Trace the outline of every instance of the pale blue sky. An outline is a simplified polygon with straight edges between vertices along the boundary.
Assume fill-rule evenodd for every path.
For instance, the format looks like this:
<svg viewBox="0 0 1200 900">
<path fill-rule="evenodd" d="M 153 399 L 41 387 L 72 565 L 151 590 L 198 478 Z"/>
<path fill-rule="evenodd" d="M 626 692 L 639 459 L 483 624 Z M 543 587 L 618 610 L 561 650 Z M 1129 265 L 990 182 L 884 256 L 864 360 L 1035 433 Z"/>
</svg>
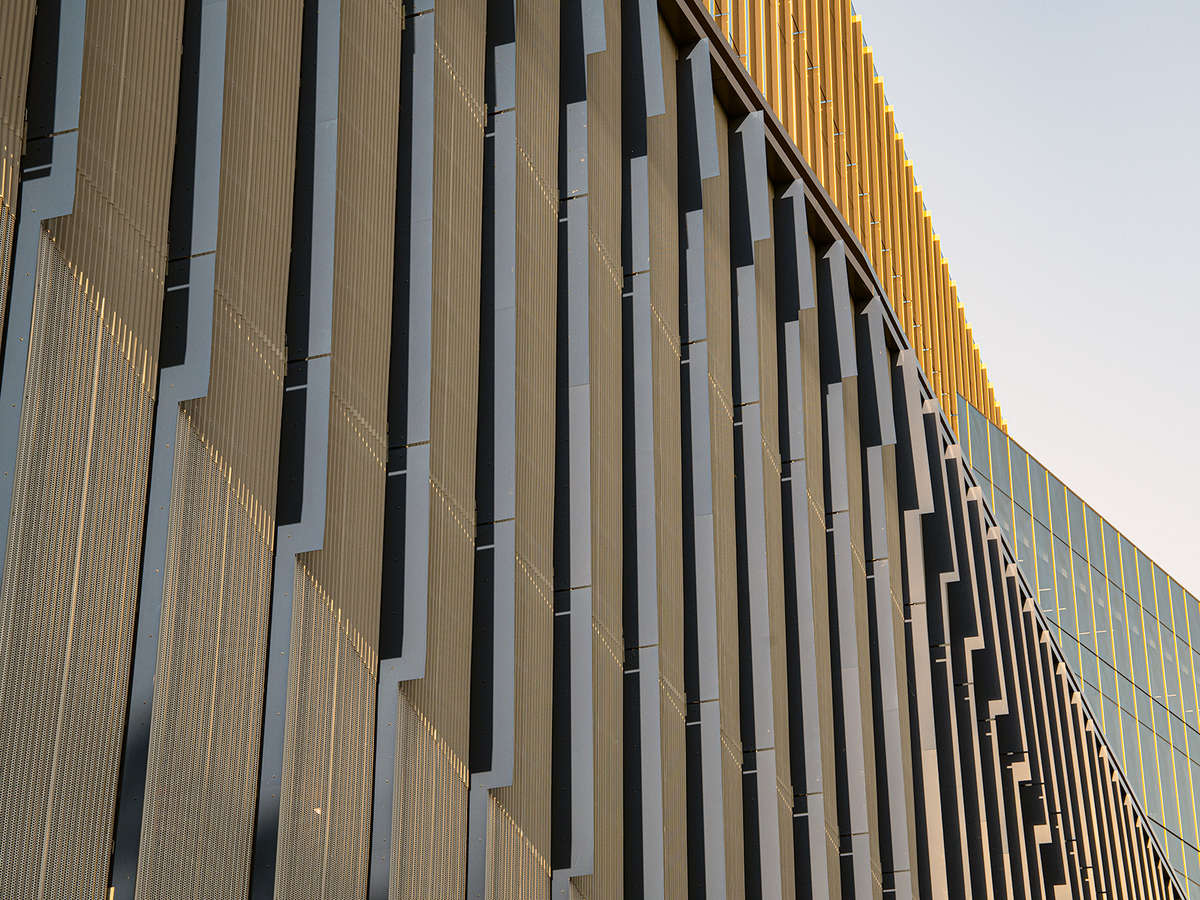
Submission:
<svg viewBox="0 0 1200 900">
<path fill-rule="evenodd" d="M 1200 592 L 1200 293 L 1196 282 L 1200 260 L 1200 2 L 983 2 L 940 0 L 854 0 L 895 116 L 1012 436 L 1191 592 Z"/>
</svg>

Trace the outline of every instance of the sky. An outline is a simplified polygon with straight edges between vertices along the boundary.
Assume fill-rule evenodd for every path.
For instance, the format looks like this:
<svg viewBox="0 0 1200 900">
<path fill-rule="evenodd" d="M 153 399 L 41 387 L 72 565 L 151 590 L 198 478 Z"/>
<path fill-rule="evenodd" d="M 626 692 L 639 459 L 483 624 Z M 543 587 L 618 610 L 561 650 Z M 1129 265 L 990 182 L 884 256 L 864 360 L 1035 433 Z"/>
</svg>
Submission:
<svg viewBox="0 0 1200 900">
<path fill-rule="evenodd" d="M 982 2 L 975 0 L 853 0 L 899 128 L 1011 436 L 1190 592 L 1200 594 L 1200 288 L 1200 90 L 1200 1 Z"/>
</svg>

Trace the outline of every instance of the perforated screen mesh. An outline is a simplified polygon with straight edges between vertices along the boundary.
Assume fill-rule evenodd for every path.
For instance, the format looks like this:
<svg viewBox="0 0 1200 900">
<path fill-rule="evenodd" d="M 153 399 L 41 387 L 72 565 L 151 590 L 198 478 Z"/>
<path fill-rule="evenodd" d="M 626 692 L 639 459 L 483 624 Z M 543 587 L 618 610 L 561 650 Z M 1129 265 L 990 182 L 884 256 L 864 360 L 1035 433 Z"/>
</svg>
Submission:
<svg viewBox="0 0 1200 900">
<path fill-rule="evenodd" d="M 274 521 L 230 470 L 229 465 L 198 430 L 190 414 L 179 413 L 159 650 L 155 688 L 155 714 L 148 759 L 146 802 L 137 884 L 139 898 L 178 897 L 196 891 L 209 898 L 245 896 L 248 873 L 258 760 L 267 608 L 270 599 Z"/>
<path fill-rule="evenodd" d="M 396 774 L 393 831 L 395 845 L 405 851 L 392 854 L 390 897 L 427 896 L 459 897 L 465 894 L 467 804 L 468 800 L 468 775 L 466 766 L 441 737 L 428 719 L 417 710 L 402 689 L 400 694 L 397 722 Z"/>
<path fill-rule="evenodd" d="M 489 799 L 487 840 L 488 846 L 487 900 L 520 900 L 546 897 L 549 889 L 550 871 L 547 862 L 504 806 L 495 796 L 491 795 Z"/>
<path fill-rule="evenodd" d="M 371 762 L 373 757 L 375 661 L 359 633 L 349 624 L 343 612 L 302 564 L 296 568 L 283 783 L 279 831 L 276 897 L 360 898 L 365 888 L 369 843 Z"/>
<path fill-rule="evenodd" d="M 0 802 L 0 856 L 8 868 L 0 877 L 8 896 L 96 897 L 104 896 L 121 730 L 125 711 L 130 643 L 145 504 L 144 490 L 153 403 L 152 362 L 126 325 L 66 262 L 44 231 L 39 248 L 34 314 L 15 476 L 16 480 L 0 604 Z"/>
</svg>

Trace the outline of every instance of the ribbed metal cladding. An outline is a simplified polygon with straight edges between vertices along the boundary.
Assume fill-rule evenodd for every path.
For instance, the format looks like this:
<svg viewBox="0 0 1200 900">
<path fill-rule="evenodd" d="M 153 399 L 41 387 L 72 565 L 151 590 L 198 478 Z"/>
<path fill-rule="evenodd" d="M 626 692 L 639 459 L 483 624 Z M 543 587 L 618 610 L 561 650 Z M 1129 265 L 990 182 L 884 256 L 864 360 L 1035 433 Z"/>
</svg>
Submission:
<svg viewBox="0 0 1200 900">
<path fill-rule="evenodd" d="M 396 724 L 396 768 L 406 774 L 396 785 L 393 831 L 400 839 L 399 846 L 405 851 L 392 853 L 389 896 L 396 897 L 439 896 L 463 897 L 466 883 L 466 841 L 453 839 L 455 835 L 465 834 L 467 815 L 468 771 L 458 756 L 438 735 L 429 720 L 412 705 L 405 693 L 400 693 Z"/>
<path fill-rule="evenodd" d="M 730 897 L 1180 897 L 1166 858 L 1015 560 L 867 257 L 708 14 L 691 0 L 545 0 L 516 4 L 511 38 L 469 0 L 322 4 L 306 33 L 295 3 L 229 7 L 209 393 L 177 404 L 161 622 L 138 873 L 139 897 L 245 897 L 248 876 L 265 897 L 362 897 L 375 861 L 370 897 L 675 897 Z M 189 182 L 171 167 L 182 4 L 89 3 L 75 212 L 32 230 L 38 246 L 19 435 L 14 497 L 0 601 L 0 890 L 18 897 L 104 897 L 147 495 L 170 187 Z M 487 597 L 474 576 L 491 526 L 476 492 L 508 452 L 513 573 Z M 291 486 L 297 440 L 316 457 L 323 537 L 290 554 L 276 546 L 298 533 L 274 504 Z M 575 729 L 586 705 L 589 745 L 567 768 L 591 785 L 560 805 L 563 710 Z M 487 51 L 515 43 L 512 104 L 485 109 Z M 379 644 L 396 640 L 419 648 L 376 711 Z M 488 186 L 484 149 L 505 115 L 512 183 Z M 479 748 L 504 728 L 513 753 L 511 784 L 490 782 Z M 490 377 L 512 384 L 506 436 L 486 435 Z M 488 306 L 503 274 L 515 317 L 503 360 Z M 587 521 L 565 566 L 556 524 L 562 492 Z M 737 40 L 778 25 L 774 8 L 727 10 Z M 316 66 L 327 142 L 309 157 L 313 100 L 300 88 Z M 510 673 L 509 722 L 472 707 Z M 569 648 L 590 647 L 590 660 L 556 658 L 555 609 L 571 620 Z M 478 614 L 512 602 L 506 647 Z M 306 397 L 300 428 L 283 414 L 285 380 Z M 277 738 L 280 763 L 262 785 L 258 752 Z M 568 14 L 591 28 L 581 67 Z M 567 820 L 581 842 L 564 857 L 555 831 Z M 385 481 L 402 479 L 399 533 Z M 264 691 L 287 704 L 261 728 Z M 144 53 L 114 56 L 128 28 Z M 573 93 L 586 66 L 586 121 Z M 429 67 L 405 85 L 406 59 Z M 766 79 L 782 59 L 754 59 Z"/>
<path fill-rule="evenodd" d="M 142 841 L 137 877 L 138 897 L 176 897 L 202 884 L 208 897 L 243 897 L 248 871 L 261 710 L 251 698 L 261 696 L 265 632 L 275 534 L 274 521 L 187 414 L 178 423 L 166 580 L 154 701 L 158 710 L 151 736 Z"/>
<path fill-rule="evenodd" d="M 0 854 L 12 896 L 92 897 L 104 894 L 121 722 L 124 712 L 129 651 L 121 652 L 131 625 L 145 481 L 131 477 L 146 456 L 153 399 L 149 353 L 133 332 L 74 267 L 67 263 L 54 241 L 42 231 L 25 403 L 22 413 L 14 503 L 0 606 L 0 623 L 0 757 L 3 763 L 3 833 Z"/>
</svg>

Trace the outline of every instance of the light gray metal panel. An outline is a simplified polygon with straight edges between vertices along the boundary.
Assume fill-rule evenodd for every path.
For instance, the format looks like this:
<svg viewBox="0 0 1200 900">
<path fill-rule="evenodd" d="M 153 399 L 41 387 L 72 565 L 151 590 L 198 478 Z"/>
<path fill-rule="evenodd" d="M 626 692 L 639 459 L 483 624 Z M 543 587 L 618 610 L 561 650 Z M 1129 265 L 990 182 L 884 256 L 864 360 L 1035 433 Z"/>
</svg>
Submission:
<svg viewBox="0 0 1200 900">
<path fill-rule="evenodd" d="M 771 234 L 770 192 L 766 164 L 766 150 L 762 110 L 756 110 L 744 118 L 737 126 L 735 132 L 741 143 L 747 195 L 746 200 L 749 218 L 751 240 L 755 242 L 769 238 Z"/>
<path fill-rule="evenodd" d="M 625 211 L 630 219 L 631 249 L 632 255 L 627 264 L 626 276 L 635 275 L 649 271 L 650 266 L 649 181 L 648 158 L 644 155 L 630 158 L 626 162 L 629 173 L 629 202 Z"/>
<path fill-rule="evenodd" d="M 828 381 L 853 377 L 858 374 L 853 323 L 853 311 L 849 290 L 844 243 L 836 240 L 823 255 L 818 266 L 818 290 L 822 311 L 822 320 L 832 332 L 823 338 L 822 354 L 824 377 Z"/>
<path fill-rule="evenodd" d="M 699 722 L 703 751 L 701 757 L 701 776 L 704 825 L 704 855 L 706 889 L 709 896 L 716 898 L 725 897 L 726 878 L 724 834 L 725 830 L 724 805 L 721 764 L 720 700 L 712 700 L 700 703 Z M 710 752 L 710 748 L 715 748 L 717 752 Z"/>
<path fill-rule="evenodd" d="M 746 529 L 743 537 L 748 569 L 747 573 L 751 663 L 754 703 L 754 746 L 745 749 L 772 748 L 774 744 L 773 692 L 771 666 L 771 640 L 768 606 L 768 579 L 761 437 L 762 433 L 760 408 L 756 403 L 741 407 L 742 421 L 737 430 L 742 446 L 743 470 L 737 473 Z"/>
<path fill-rule="evenodd" d="M 638 690 L 640 714 L 640 760 L 642 859 L 642 896 L 650 898 L 663 897 L 665 888 L 663 788 L 659 675 L 659 649 L 656 645 L 640 648 L 639 655 Z"/>
<path fill-rule="evenodd" d="M 871 380 L 871 391 L 876 408 L 870 411 L 877 422 L 881 445 L 895 445 L 896 439 L 891 378 L 891 366 L 883 322 L 884 314 L 884 301 L 876 295 L 859 315 L 866 318 L 865 347 L 871 362 L 870 370 L 863 375 Z"/>
<path fill-rule="evenodd" d="M 569 871 L 571 877 L 593 873 L 595 851 L 594 754 L 594 730 L 592 668 L 592 589 L 588 587 L 571 591 L 570 632 L 571 673 L 570 678 L 571 710 L 571 738 L 570 747 L 571 769 L 571 863 Z"/>
<path fill-rule="evenodd" d="M 310 267 L 308 353 L 312 358 L 332 352 L 333 287 L 336 234 L 338 119 L 338 102 L 340 55 L 340 0 L 320 0 L 316 40 L 316 53 L 312 203 L 312 234 Z"/>
<path fill-rule="evenodd" d="M 652 364 L 652 335 L 654 327 L 650 296 L 650 272 L 632 275 L 632 295 L 626 299 L 632 306 L 632 327 L 634 394 L 638 399 L 634 409 L 635 499 L 635 532 L 637 540 L 637 578 L 638 634 L 626 636 L 642 647 L 658 644 L 658 607 L 657 546 L 654 455 L 654 394 Z"/>
<path fill-rule="evenodd" d="M 705 269 L 704 262 L 704 222 L 702 209 L 684 210 L 683 217 L 684 270 L 682 289 L 686 306 L 686 315 L 680 324 L 686 331 L 680 336 L 685 343 L 707 340 Z"/>
<path fill-rule="evenodd" d="M 405 444 L 416 444 L 430 440 L 433 261 L 434 115 L 435 48 L 434 37 L 436 12 L 409 18 L 404 40 L 412 42 L 413 65 L 411 145 L 410 248 L 408 381 L 408 420 L 406 424 Z M 430 1 L 416 12 L 432 10 L 434 4 Z"/>
<path fill-rule="evenodd" d="M 692 100 L 693 126 L 701 180 L 719 175 L 719 161 L 709 41 L 705 38 L 696 43 L 686 55 L 685 60 L 689 72 Z"/>
<path fill-rule="evenodd" d="M 606 47 L 606 27 L 604 9 L 604 0 L 580 0 L 582 25 L 583 47 L 584 53 L 588 55 L 604 51 Z"/>
<path fill-rule="evenodd" d="M 759 845 L 757 849 L 760 863 L 760 895 L 765 898 L 782 896 L 783 887 L 781 846 L 779 828 L 778 778 L 774 747 L 766 749 L 759 749 L 755 755 Z M 772 715 L 769 707 L 766 715 Z"/>
<path fill-rule="evenodd" d="M 632 0 L 636 5 L 633 10 L 638 18 L 638 35 L 640 39 L 640 54 L 645 96 L 646 117 L 651 118 L 666 113 L 666 102 L 663 78 L 662 55 L 659 31 L 659 14 L 656 0 Z"/>
</svg>

